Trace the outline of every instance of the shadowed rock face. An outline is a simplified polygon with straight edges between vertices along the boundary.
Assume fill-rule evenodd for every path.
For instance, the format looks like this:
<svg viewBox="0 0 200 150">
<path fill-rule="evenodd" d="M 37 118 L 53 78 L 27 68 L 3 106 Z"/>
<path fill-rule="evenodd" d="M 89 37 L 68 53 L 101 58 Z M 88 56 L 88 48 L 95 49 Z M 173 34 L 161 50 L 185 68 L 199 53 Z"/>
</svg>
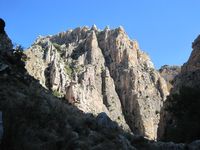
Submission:
<svg viewBox="0 0 200 150">
<path fill-rule="evenodd" d="M 193 50 L 187 62 L 181 67 L 181 72 L 175 77 L 174 84 L 168 99 L 165 101 L 163 109 L 161 112 L 161 119 L 159 127 L 158 135 L 160 140 L 166 140 L 170 141 L 173 140 L 177 142 L 189 142 L 196 139 L 200 137 L 199 125 L 200 125 L 199 119 L 200 115 L 199 106 L 200 106 L 199 99 L 200 77 L 200 62 L 199 64 L 200 56 L 200 35 L 193 41 L 192 46 Z M 178 136 L 183 133 L 186 136 Z"/>
<path fill-rule="evenodd" d="M 3 53 L 5 52 L 3 51 L 7 51 L 12 49 L 13 47 L 13 45 L 11 41 L 8 37 L 5 31 L 4 30 L 5 24 L 4 20 L 0 18 L 0 40 L 1 38 L 0 43 L 0 54 Z"/>
<path fill-rule="evenodd" d="M 164 80 L 155 69 L 148 55 L 140 50 L 137 41 L 131 41 L 122 27 L 112 30 L 107 28 L 101 32 L 94 25 L 91 29 L 87 27 L 78 28 L 57 34 L 58 35 L 43 37 L 39 37 L 26 52 L 26 53 L 30 59 L 26 62 L 26 67 L 29 73 L 37 79 L 38 79 L 43 86 L 52 90 L 59 92 L 61 97 L 65 97 L 70 103 L 72 103 L 85 112 L 89 112 L 94 114 L 98 114 L 101 112 L 106 112 L 111 119 L 115 121 L 124 128 L 128 130 L 127 123 L 134 133 L 143 135 L 151 139 L 155 139 L 157 134 L 157 128 L 159 120 L 159 113 L 163 103 L 168 93 L 167 85 Z"/>
<path fill-rule="evenodd" d="M 5 33 L 4 28 L 5 28 L 5 24 L 4 20 L 0 18 L 0 34 L 4 34 Z"/>
</svg>

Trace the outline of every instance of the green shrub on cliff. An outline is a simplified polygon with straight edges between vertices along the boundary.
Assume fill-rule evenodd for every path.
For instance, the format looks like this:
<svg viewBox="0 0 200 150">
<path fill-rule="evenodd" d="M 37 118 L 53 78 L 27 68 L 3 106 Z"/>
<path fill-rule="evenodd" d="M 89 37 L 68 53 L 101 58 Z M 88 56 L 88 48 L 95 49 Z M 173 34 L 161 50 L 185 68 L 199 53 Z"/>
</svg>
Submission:
<svg viewBox="0 0 200 150">
<path fill-rule="evenodd" d="M 200 89 L 198 88 L 182 87 L 179 94 L 175 94 L 173 95 L 169 98 L 170 106 L 168 107 L 168 111 L 172 114 L 173 118 L 170 128 L 167 129 L 167 139 L 169 139 L 173 140 L 177 142 L 189 142 L 193 140 L 198 139 L 200 138 L 200 111 Z"/>
</svg>

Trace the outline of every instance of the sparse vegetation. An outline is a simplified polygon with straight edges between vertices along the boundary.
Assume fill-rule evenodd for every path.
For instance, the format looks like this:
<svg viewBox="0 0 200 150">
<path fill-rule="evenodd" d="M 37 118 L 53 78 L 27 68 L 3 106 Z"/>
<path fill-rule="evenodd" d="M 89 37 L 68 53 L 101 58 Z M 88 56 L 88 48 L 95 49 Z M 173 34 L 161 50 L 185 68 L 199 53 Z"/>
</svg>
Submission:
<svg viewBox="0 0 200 150">
<path fill-rule="evenodd" d="M 78 65 L 74 67 L 74 71 L 78 73 L 81 73 L 84 69 L 84 65 Z"/>
<path fill-rule="evenodd" d="M 61 52 L 61 46 L 60 45 L 56 43 L 52 43 L 55 48 L 56 48 L 58 52 Z"/>
<path fill-rule="evenodd" d="M 171 96 L 168 100 L 170 104 L 167 109 L 172 115 L 173 116 L 173 120 L 172 120 L 169 128 L 167 129 L 166 134 L 166 139 L 172 140 L 176 142 L 189 142 L 196 139 L 200 138 L 200 128 L 199 130 L 200 124 L 200 119 L 199 121 L 200 115 L 200 89 L 198 88 L 182 87 L 179 94 L 175 94 Z"/>
<path fill-rule="evenodd" d="M 61 93 L 56 90 L 54 90 L 53 93 L 53 95 L 57 97 L 61 97 L 63 95 Z"/>
<path fill-rule="evenodd" d="M 65 66 L 65 73 L 70 77 L 72 77 L 73 70 L 70 65 L 71 64 L 66 63 Z"/>
<path fill-rule="evenodd" d="M 16 45 L 16 47 L 15 47 L 13 52 L 16 58 L 19 62 L 22 61 L 22 62 L 26 62 L 28 58 L 24 53 L 24 47 L 21 45 Z"/>
</svg>

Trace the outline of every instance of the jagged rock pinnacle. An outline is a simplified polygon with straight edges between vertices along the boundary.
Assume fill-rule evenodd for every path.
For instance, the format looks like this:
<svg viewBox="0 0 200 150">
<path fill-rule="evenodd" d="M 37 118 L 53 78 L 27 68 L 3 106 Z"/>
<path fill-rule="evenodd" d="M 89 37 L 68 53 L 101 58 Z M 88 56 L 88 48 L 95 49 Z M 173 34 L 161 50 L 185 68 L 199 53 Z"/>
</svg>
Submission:
<svg viewBox="0 0 200 150">
<path fill-rule="evenodd" d="M 94 31 L 98 30 L 97 26 L 94 24 L 93 26 L 92 24 L 91 30 L 95 30 Z"/>
<path fill-rule="evenodd" d="M 105 30 L 110 30 L 110 27 L 108 26 L 106 26 L 104 30 L 107 31 Z"/>
</svg>

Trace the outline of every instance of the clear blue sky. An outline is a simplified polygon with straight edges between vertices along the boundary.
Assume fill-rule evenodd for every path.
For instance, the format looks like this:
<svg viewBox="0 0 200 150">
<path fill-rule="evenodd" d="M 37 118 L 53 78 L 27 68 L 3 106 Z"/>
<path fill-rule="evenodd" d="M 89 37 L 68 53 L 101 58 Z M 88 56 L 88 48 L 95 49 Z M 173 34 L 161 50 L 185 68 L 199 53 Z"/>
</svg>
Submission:
<svg viewBox="0 0 200 150">
<path fill-rule="evenodd" d="M 95 24 L 102 30 L 107 24 L 112 28 L 118 27 L 119 25 L 123 26 L 131 39 L 135 39 L 139 42 L 140 48 L 149 54 L 157 69 L 164 64 L 175 65 L 181 65 L 187 60 L 191 52 L 191 44 L 200 32 L 200 0 L 0 0 L 0 17 L 6 21 L 6 30 L 13 42 L 28 47 L 31 45 L 38 35 L 44 35 L 55 34 L 62 31 L 80 26 L 90 26 Z"/>
</svg>

